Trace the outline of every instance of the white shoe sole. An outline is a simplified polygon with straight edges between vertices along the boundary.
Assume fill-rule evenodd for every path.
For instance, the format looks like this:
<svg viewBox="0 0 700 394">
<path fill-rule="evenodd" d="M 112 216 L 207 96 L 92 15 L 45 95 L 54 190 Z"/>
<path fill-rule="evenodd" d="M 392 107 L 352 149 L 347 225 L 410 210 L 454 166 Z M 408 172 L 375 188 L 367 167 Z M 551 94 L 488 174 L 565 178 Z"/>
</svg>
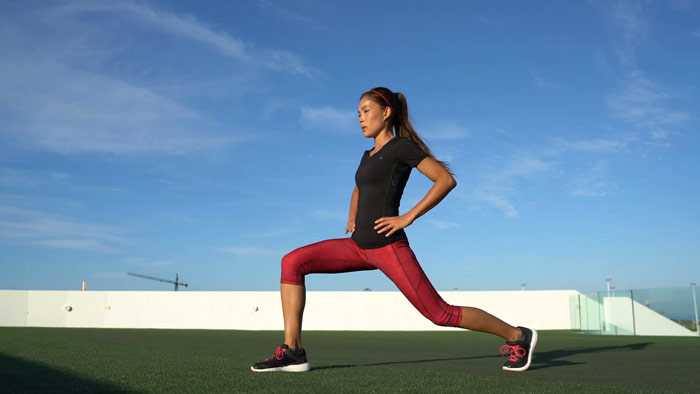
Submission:
<svg viewBox="0 0 700 394">
<path fill-rule="evenodd" d="M 538 335 L 537 330 L 531 329 L 532 333 L 532 339 L 530 349 L 527 355 L 527 360 L 526 364 L 522 367 L 516 368 L 510 368 L 503 365 L 503 370 L 520 372 L 529 369 L 534 352 L 538 339 Z"/>
<path fill-rule="evenodd" d="M 252 372 L 305 372 L 310 370 L 311 368 L 310 364 L 308 363 L 290 365 L 281 367 L 261 369 L 255 369 L 251 367 Z"/>
</svg>

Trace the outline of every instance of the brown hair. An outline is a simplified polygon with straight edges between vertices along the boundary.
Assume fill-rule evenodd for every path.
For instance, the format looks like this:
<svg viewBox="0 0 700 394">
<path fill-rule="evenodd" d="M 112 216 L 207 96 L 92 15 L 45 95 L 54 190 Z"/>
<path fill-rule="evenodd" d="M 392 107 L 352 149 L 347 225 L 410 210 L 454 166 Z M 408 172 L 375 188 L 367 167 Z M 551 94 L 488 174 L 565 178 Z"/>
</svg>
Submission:
<svg viewBox="0 0 700 394">
<path fill-rule="evenodd" d="M 367 97 L 384 108 L 389 107 L 392 109 L 392 114 L 389 120 L 395 136 L 407 138 L 415 143 L 430 157 L 434 159 L 451 174 L 453 175 L 447 163 L 436 159 L 434 155 L 415 130 L 410 122 L 406 97 L 401 92 L 393 92 L 387 88 L 383 87 L 377 87 L 362 94 L 361 98 Z"/>
</svg>

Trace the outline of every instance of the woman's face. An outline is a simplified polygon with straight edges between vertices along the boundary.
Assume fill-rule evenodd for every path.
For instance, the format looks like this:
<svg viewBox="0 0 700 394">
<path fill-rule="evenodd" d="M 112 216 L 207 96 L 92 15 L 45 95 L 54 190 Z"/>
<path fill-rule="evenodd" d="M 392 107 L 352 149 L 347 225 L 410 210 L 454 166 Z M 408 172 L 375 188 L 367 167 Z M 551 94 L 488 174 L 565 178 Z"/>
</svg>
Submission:
<svg viewBox="0 0 700 394">
<path fill-rule="evenodd" d="M 360 101 L 358 108 L 359 121 L 363 132 L 364 136 L 368 138 L 373 138 L 380 134 L 384 129 L 388 127 L 387 120 L 390 115 L 390 109 L 387 107 L 384 108 L 375 102 L 364 96 Z"/>
</svg>

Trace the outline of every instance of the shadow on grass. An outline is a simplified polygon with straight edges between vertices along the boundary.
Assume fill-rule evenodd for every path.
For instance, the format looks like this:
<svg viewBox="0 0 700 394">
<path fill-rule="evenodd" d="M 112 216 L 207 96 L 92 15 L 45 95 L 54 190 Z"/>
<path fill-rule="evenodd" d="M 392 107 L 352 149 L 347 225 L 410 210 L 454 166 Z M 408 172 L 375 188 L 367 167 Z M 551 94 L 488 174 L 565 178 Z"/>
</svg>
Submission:
<svg viewBox="0 0 700 394">
<path fill-rule="evenodd" d="M 383 362 L 371 363 L 351 364 L 343 365 L 336 365 L 317 367 L 311 368 L 314 370 L 321 370 L 330 369 L 347 368 L 360 367 L 375 366 L 388 365 L 411 364 L 420 363 L 439 362 L 446 361 L 469 360 L 487 358 L 502 357 L 497 355 L 488 355 L 486 356 L 458 357 L 459 358 L 446 358 L 432 359 L 418 360 L 396 361 Z"/>
<path fill-rule="evenodd" d="M 535 352 L 530 370 L 585 364 L 585 362 L 575 362 L 563 359 L 572 355 L 609 352 L 622 351 L 629 351 L 644 350 L 651 342 L 617 346 L 589 347 L 571 348 L 541 352 Z M 491 358 L 500 358 L 500 355 L 488 355 L 484 356 L 480 356 L 415 360 L 382 362 L 324 366 L 311 368 L 314 370 L 322 370 L 373 366 L 407 364 L 436 362 L 480 359 Z"/>
<path fill-rule="evenodd" d="M 598 353 L 622 351 L 634 351 L 643 350 L 648 346 L 652 344 L 650 341 L 643 343 L 639 343 L 616 346 L 586 347 L 560 349 L 543 352 L 539 352 L 535 351 L 534 356 L 530 370 L 534 370 L 547 368 L 585 364 L 585 362 L 575 362 L 563 359 L 572 355 L 583 354 Z"/>
<path fill-rule="evenodd" d="M 0 353 L 0 390 L 4 393 L 127 393 L 136 393 L 136 391 L 126 390 L 115 385 L 111 385 L 79 376 L 73 373 L 61 370 L 37 363 L 20 359 Z"/>
</svg>

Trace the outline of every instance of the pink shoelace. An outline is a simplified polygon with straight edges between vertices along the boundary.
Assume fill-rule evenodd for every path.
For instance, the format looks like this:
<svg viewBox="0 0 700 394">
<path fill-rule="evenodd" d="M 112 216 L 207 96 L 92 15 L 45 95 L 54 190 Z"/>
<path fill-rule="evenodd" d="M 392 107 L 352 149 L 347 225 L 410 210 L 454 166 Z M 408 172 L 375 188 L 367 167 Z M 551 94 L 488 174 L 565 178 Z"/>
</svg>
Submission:
<svg viewBox="0 0 700 394">
<path fill-rule="evenodd" d="M 520 359 L 524 358 L 527 352 L 526 350 L 519 345 L 506 345 L 501 346 L 500 351 L 504 357 L 506 354 L 510 353 L 508 359 L 508 360 L 512 362 L 516 362 Z"/>
<path fill-rule="evenodd" d="M 264 361 L 268 361 L 272 359 L 272 358 L 276 358 L 278 360 L 282 360 L 284 356 L 285 350 L 285 349 L 280 346 L 276 349 L 275 354 L 272 355 Z"/>
</svg>

